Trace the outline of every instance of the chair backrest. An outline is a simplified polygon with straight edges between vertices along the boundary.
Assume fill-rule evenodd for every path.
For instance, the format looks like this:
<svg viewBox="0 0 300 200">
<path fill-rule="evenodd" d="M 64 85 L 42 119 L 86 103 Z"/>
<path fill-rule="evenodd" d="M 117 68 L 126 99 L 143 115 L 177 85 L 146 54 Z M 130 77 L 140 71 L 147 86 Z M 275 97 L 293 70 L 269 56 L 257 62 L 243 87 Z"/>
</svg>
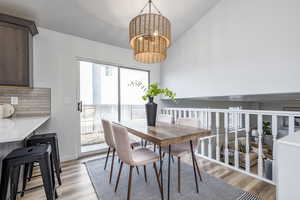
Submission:
<svg viewBox="0 0 300 200">
<path fill-rule="evenodd" d="M 102 123 L 104 134 L 105 141 L 109 147 L 115 148 L 115 144 L 113 135 L 112 122 L 108 120 L 102 119 Z"/>
<path fill-rule="evenodd" d="M 184 126 L 188 126 L 196 128 L 200 128 L 200 121 L 198 119 L 184 118 L 178 118 L 176 122 L 176 124 Z M 195 147 L 198 148 L 195 146 L 198 146 L 198 139 L 194 140 L 193 141 L 194 149 Z"/>
<path fill-rule="evenodd" d="M 121 160 L 127 164 L 131 165 L 133 162 L 132 155 L 132 151 L 129 140 L 128 133 L 127 129 L 126 128 L 116 124 L 112 124 L 113 131 L 115 142 L 116 149 L 118 156 Z"/>
<path fill-rule="evenodd" d="M 176 122 L 176 124 L 184 126 L 188 126 L 198 128 L 200 128 L 200 121 L 198 119 L 184 118 L 178 118 Z"/>
<path fill-rule="evenodd" d="M 170 115 L 158 115 L 157 121 L 160 122 L 168 123 L 172 123 L 172 116 Z"/>
</svg>

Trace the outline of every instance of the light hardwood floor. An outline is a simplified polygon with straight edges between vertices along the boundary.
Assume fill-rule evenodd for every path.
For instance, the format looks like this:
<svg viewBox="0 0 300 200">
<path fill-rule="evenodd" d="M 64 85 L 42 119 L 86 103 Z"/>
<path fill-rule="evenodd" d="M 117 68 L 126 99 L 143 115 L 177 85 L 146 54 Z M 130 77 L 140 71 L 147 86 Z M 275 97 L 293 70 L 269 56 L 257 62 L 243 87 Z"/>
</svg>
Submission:
<svg viewBox="0 0 300 200">
<path fill-rule="evenodd" d="M 97 197 L 95 193 L 84 164 L 82 163 L 88 160 L 93 159 L 105 156 L 103 155 L 98 155 L 96 156 L 91 156 L 79 159 L 79 160 L 64 162 L 62 165 L 63 169 L 62 178 L 63 185 L 57 188 L 60 200 L 97 200 Z M 199 166 L 207 173 L 223 180 L 227 183 L 239 188 L 243 190 L 254 194 L 258 194 L 263 200 L 275 200 L 275 186 L 269 184 L 264 182 L 248 176 L 212 162 L 206 160 L 198 157 Z M 17 198 L 24 200 L 36 200 L 45 199 L 43 188 L 39 186 L 39 188 L 31 190 L 26 192 L 23 198 Z M 41 184 L 41 177 L 33 179 L 28 185 L 28 188 Z M 190 159 L 191 158 L 187 157 L 182 160 L 190 164 Z"/>
</svg>

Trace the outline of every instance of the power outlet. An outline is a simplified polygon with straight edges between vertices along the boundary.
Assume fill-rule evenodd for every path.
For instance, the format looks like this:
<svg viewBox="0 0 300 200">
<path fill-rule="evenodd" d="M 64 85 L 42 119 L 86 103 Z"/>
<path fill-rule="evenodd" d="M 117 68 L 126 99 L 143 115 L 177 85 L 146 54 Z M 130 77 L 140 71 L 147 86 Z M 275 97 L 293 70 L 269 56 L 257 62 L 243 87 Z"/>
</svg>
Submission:
<svg viewBox="0 0 300 200">
<path fill-rule="evenodd" d="M 18 103 L 18 97 L 11 97 L 11 104 L 13 105 L 17 105 Z"/>
</svg>

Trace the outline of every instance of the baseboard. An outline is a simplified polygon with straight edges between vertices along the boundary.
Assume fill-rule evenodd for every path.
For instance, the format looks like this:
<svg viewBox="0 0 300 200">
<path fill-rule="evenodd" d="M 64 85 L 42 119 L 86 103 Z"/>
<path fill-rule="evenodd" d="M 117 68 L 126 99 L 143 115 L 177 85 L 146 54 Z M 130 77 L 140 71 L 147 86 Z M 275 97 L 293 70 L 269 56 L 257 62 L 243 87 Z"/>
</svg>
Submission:
<svg viewBox="0 0 300 200">
<path fill-rule="evenodd" d="M 70 160 L 74 160 L 78 159 L 77 155 L 76 154 L 73 154 L 69 155 L 62 155 L 61 158 L 61 162 L 70 161 Z"/>
</svg>

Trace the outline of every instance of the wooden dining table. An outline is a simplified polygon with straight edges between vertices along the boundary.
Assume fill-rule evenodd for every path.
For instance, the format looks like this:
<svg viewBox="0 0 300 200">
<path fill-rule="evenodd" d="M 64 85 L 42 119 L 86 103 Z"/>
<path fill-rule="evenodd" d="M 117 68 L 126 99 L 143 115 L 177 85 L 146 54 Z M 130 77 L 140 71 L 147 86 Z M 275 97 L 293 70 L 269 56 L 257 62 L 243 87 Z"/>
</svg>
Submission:
<svg viewBox="0 0 300 200">
<path fill-rule="evenodd" d="M 129 132 L 134 135 L 152 143 L 159 146 L 160 166 L 160 179 L 161 191 L 162 199 L 164 199 L 163 178 L 162 168 L 163 164 L 163 158 L 161 148 L 167 146 L 168 148 L 168 184 L 167 199 L 170 200 L 170 180 L 171 162 L 170 164 L 171 156 L 171 146 L 175 144 L 179 144 L 187 142 L 191 143 L 190 144 L 190 148 L 192 157 L 196 188 L 196 191 L 199 192 L 198 186 L 198 182 L 196 172 L 197 163 L 194 152 L 193 141 L 197 139 L 209 136 L 212 134 L 210 130 L 205 129 L 179 125 L 159 122 L 157 122 L 155 127 L 153 126 L 148 126 L 146 120 L 132 120 L 130 121 L 125 121 L 117 122 L 120 126 L 126 127 Z"/>
</svg>

